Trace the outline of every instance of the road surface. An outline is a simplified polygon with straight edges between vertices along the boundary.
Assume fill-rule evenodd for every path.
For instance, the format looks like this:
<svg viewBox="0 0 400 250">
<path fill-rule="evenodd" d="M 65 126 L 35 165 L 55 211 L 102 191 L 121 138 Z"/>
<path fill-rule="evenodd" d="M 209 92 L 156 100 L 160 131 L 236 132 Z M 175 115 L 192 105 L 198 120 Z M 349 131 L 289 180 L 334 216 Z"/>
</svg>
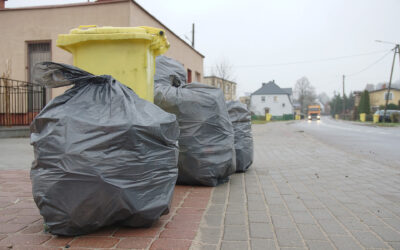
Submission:
<svg viewBox="0 0 400 250">
<path fill-rule="evenodd" d="M 346 151 L 375 161 L 394 168 L 400 169 L 400 127 L 380 127 L 367 125 L 363 125 L 352 122 L 342 121 L 337 121 L 329 117 L 323 117 L 321 121 L 302 121 L 291 123 L 291 125 L 300 132 L 304 131 L 304 133 L 308 134 L 320 141 Z"/>
</svg>

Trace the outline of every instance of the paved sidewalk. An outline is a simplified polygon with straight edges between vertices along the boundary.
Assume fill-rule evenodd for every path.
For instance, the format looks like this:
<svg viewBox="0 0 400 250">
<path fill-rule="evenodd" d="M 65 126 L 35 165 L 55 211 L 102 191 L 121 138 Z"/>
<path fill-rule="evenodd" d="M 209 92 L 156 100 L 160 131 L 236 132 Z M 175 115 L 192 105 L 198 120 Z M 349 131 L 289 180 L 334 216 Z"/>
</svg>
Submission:
<svg viewBox="0 0 400 250">
<path fill-rule="evenodd" d="M 254 125 L 253 130 L 255 142 L 255 163 L 247 173 L 233 175 L 229 183 L 213 188 L 181 186 L 176 187 L 171 214 L 163 217 L 159 223 L 150 229 L 108 228 L 87 236 L 66 238 L 53 236 L 43 232 L 43 222 L 32 200 L 31 189 L 28 170 L 0 170 L 0 249 L 67 249 L 99 249 L 103 248 L 184 249 L 369 249 L 400 249 L 400 171 L 392 169 L 375 162 L 355 156 L 322 143 L 284 123 L 272 123 L 267 125 Z"/>
<path fill-rule="evenodd" d="M 400 171 L 389 168 L 378 163 L 357 157 L 324 144 L 300 132 L 296 132 L 292 127 L 284 123 L 273 123 L 266 125 L 257 125 L 252 127 L 255 141 L 255 163 L 247 173 L 234 175 L 229 184 L 216 188 L 213 193 L 211 203 L 206 212 L 192 248 L 197 249 L 322 249 L 368 249 L 372 248 L 385 249 L 400 249 Z"/>
</svg>

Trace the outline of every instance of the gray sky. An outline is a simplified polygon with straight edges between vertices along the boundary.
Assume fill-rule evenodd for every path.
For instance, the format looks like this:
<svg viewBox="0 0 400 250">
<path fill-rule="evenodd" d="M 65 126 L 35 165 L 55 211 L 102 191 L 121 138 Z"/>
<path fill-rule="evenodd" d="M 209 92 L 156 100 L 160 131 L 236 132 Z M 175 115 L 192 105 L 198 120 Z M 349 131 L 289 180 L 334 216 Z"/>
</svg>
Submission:
<svg viewBox="0 0 400 250">
<path fill-rule="evenodd" d="M 191 25 L 194 21 L 196 28 L 195 48 L 205 55 L 205 75 L 209 73 L 212 66 L 219 61 L 226 60 L 233 65 L 234 77 L 238 84 L 238 96 L 254 91 L 260 87 L 261 83 L 274 79 L 276 83 L 282 87 L 294 87 L 296 80 L 303 76 L 307 77 L 318 93 L 325 92 L 331 97 L 335 90 L 341 92 L 342 74 L 349 75 L 361 71 L 387 54 L 381 61 L 364 71 L 346 78 L 346 93 L 355 90 L 362 90 L 367 83 L 376 83 L 388 81 L 393 53 L 386 54 L 394 45 L 374 42 L 376 39 L 400 43 L 400 32 L 398 28 L 400 21 L 400 0 L 394 0 L 240 0 L 204 0 L 200 1 L 170 0 L 139 0 L 136 1 L 182 38 L 191 36 Z M 5 7 L 32 6 L 32 0 L 8 0 Z M 54 3 L 83 2 L 78 0 L 36 0 L 34 5 Z M 400 79 L 400 64 L 397 56 L 394 79 Z"/>
</svg>

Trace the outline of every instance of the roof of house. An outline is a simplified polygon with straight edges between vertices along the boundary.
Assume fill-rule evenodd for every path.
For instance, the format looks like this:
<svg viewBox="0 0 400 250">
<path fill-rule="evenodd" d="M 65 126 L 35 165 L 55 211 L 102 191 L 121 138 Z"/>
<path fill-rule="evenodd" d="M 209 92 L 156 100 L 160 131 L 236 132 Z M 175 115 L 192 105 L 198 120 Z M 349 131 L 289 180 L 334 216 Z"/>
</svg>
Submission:
<svg viewBox="0 0 400 250">
<path fill-rule="evenodd" d="M 212 78 L 217 79 L 224 80 L 225 81 L 233 84 L 237 84 L 238 83 L 229 80 L 225 80 L 223 78 L 216 76 L 210 75 L 212 76 L 205 76 L 202 78 L 207 79 L 205 78 L 209 79 L 207 78 L 212 79 L 214 79 Z"/>
<path fill-rule="evenodd" d="M 275 81 L 274 80 L 267 83 L 263 83 L 261 88 L 252 93 L 252 95 L 275 95 L 279 94 L 284 95 L 291 95 L 292 93 L 292 89 L 290 88 L 280 88 L 276 83 L 275 85 Z"/>
<path fill-rule="evenodd" d="M 280 88 L 287 93 L 287 94 L 292 95 L 292 88 Z"/>
<path fill-rule="evenodd" d="M 383 89 L 378 89 L 369 91 L 369 93 L 377 92 L 382 91 L 386 91 L 389 89 L 387 88 L 381 88 Z M 392 90 L 400 91 L 400 89 L 391 87 L 391 91 Z"/>
<path fill-rule="evenodd" d="M 165 25 L 153 15 L 134 0 L 107 0 L 109 1 L 102 0 L 104 1 L 86 2 L 79 3 L 63 4 L 52 5 L 34 6 L 25 7 L 13 8 L 9 8 L 1 9 L 0 11 L 13 11 L 24 10 L 45 9 L 52 9 L 70 7 L 92 6 L 102 4 L 112 4 L 122 2 L 126 2 L 130 1 L 142 10 L 167 30 L 171 33 L 182 42 L 192 49 L 192 50 L 203 58 L 205 57 L 204 55 L 191 46 L 183 39 Z"/>
</svg>

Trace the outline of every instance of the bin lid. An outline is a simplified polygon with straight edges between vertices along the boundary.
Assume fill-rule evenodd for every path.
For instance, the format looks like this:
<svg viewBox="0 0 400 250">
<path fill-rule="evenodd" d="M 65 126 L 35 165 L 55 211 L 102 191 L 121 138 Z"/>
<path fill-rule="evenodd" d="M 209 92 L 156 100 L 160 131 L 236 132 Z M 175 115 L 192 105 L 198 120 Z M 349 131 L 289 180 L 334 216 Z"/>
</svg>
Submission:
<svg viewBox="0 0 400 250">
<path fill-rule="evenodd" d="M 109 26 L 99 27 L 95 25 L 82 25 L 77 28 L 71 30 L 69 34 L 59 34 L 57 41 L 57 46 L 72 53 L 71 48 L 79 44 L 92 41 L 121 40 L 148 40 L 151 44 L 150 48 L 156 56 L 160 55 L 166 52 L 170 45 L 166 37 L 164 30 L 157 28 L 144 26 L 136 27 L 113 27 Z"/>
</svg>

